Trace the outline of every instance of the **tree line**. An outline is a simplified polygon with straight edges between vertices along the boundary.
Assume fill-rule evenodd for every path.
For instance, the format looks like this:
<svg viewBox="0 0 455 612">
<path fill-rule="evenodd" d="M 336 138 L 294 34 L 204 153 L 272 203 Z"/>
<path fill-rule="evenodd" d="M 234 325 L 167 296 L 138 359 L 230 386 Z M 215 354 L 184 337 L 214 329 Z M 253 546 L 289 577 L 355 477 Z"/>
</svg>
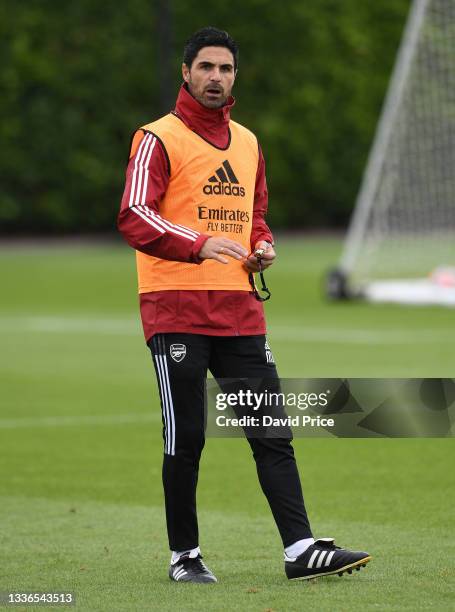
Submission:
<svg viewBox="0 0 455 612">
<path fill-rule="evenodd" d="M 59 233 L 113 231 L 124 181 L 124 171 L 131 133 L 137 127 L 155 119 L 170 110 L 181 83 L 180 68 L 183 43 L 192 32 L 207 24 L 228 30 L 240 45 L 239 71 L 234 91 L 237 101 L 232 117 L 257 133 L 266 161 L 270 201 L 268 218 L 273 228 L 301 228 L 342 227 L 349 219 L 409 7 L 409 0 L 380 0 L 371 3 L 354 0 L 319 0 L 280 2 L 259 0 L 201 3 L 131 0 L 127 3 L 80 0 L 61 4 L 51 0 L 30 0 L 25 3 L 3 3 L 0 8 L 2 64 L 0 72 L 1 158 L 0 225 L 2 233 Z"/>
</svg>

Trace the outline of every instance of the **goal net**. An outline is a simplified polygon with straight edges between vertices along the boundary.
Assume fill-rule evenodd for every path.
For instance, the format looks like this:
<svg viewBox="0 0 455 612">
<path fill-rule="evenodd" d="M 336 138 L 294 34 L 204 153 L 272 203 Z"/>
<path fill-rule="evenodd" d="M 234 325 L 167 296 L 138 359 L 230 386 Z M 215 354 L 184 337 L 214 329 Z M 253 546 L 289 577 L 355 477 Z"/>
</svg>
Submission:
<svg viewBox="0 0 455 612">
<path fill-rule="evenodd" d="M 347 235 L 339 268 L 329 276 L 328 291 L 333 297 L 356 295 L 379 301 L 455 305 L 455 0 L 414 0 L 405 29 L 381 116 Z"/>
</svg>

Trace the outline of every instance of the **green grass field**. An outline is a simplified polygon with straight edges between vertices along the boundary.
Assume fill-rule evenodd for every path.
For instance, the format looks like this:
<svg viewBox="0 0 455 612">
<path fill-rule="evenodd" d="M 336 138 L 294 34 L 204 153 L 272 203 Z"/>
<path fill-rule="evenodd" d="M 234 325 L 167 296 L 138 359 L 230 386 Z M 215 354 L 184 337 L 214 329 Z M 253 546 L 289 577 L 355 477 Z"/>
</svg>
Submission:
<svg viewBox="0 0 455 612">
<path fill-rule="evenodd" d="M 254 464 L 244 439 L 208 439 L 202 460 L 198 496 L 202 550 L 206 561 L 220 579 L 218 585 L 171 584 L 167 576 L 169 556 L 162 505 L 161 476 L 161 423 L 152 363 L 138 319 L 134 254 L 126 245 L 4 246 L 0 251 L 2 287 L 0 305 L 0 405 L 0 591 L 74 591 L 78 609 L 90 611 L 139 610 L 254 610 L 258 611 L 331 610 L 455 610 L 454 452 L 452 439 L 297 439 L 295 445 L 307 506 L 316 536 L 335 536 L 337 543 L 370 551 L 374 558 L 365 570 L 350 576 L 324 578 L 308 583 L 288 582 L 284 575 L 281 544 L 257 481 Z M 302 238 L 278 240 L 279 258 L 268 279 L 274 296 L 267 306 L 269 338 L 282 377 L 453 377 L 455 370 L 455 311 L 442 309 L 326 303 L 321 296 L 321 273 L 337 260 L 341 243 L 333 239 L 318 240 Z"/>
</svg>

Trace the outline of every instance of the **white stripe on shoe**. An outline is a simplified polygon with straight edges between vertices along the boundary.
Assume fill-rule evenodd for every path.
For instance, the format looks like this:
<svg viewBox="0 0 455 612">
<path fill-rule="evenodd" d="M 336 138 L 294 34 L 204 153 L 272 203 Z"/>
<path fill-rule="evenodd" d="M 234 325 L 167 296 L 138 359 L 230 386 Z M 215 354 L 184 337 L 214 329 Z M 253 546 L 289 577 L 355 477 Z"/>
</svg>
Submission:
<svg viewBox="0 0 455 612">
<path fill-rule="evenodd" d="M 177 571 L 174 575 L 175 580 L 177 580 L 177 581 L 182 577 L 188 574 L 187 573 L 182 567 L 181 569 Z"/>
<path fill-rule="evenodd" d="M 317 563 L 315 567 L 318 568 L 320 568 L 324 559 L 327 554 L 327 551 L 325 550 L 323 551 L 322 551 L 318 559 Z"/>
<path fill-rule="evenodd" d="M 325 562 L 324 566 L 327 567 L 329 566 L 333 556 L 335 553 L 335 551 L 331 551 L 328 555 Z"/>
<path fill-rule="evenodd" d="M 312 568 L 315 561 L 320 551 L 321 550 L 315 550 L 312 554 L 310 558 L 307 566 L 308 568 Z"/>
</svg>

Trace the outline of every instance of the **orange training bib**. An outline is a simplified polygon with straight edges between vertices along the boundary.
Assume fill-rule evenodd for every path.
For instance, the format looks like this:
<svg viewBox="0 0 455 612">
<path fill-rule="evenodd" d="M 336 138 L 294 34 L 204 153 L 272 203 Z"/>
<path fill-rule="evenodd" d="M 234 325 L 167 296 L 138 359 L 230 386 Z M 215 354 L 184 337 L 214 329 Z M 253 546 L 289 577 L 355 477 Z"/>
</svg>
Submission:
<svg viewBox="0 0 455 612">
<path fill-rule="evenodd" d="M 170 180 L 166 194 L 160 205 L 160 217 L 210 236 L 222 236 L 240 242 L 249 252 L 253 212 L 254 194 L 258 161 L 258 145 L 255 135 L 239 124 L 230 120 L 230 144 L 225 150 L 217 148 L 192 131 L 176 116 L 170 114 L 141 128 L 155 134 L 164 145 L 170 161 Z M 170 289 L 193 290 L 215 289 L 222 290 L 251 290 L 248 280 L 248 274 L 241 262 L 230 258 L 227 266 L 210 259 L 198 265 L 160 259 L 137 251 L 137 266 L 140 293 Z"/>
</svg>

